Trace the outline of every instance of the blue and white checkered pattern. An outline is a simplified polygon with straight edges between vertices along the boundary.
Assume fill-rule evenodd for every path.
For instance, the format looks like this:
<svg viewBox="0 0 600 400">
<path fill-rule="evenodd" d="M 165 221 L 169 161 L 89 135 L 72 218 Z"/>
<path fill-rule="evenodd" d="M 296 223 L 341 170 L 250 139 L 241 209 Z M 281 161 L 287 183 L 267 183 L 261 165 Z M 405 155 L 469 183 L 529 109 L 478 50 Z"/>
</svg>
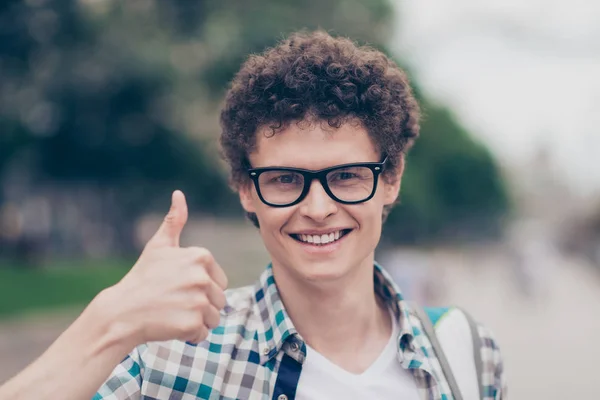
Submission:
<svg viewBox="0 0 600 400">
<path fill-rule="evenodd" d="M 269 266 L 261 276 L 256 285 L 227 291 L 227 305 L 222 312 L 220 326 L 213 330 L 202 344 L 194 345 L 179 341 L 153 342 L 138 346 L 116 368 L 95 396 L 93 400 L 140 399 L 168 399 L 172 400 L 221 399 L 293 399 L 306 353 L 306 346 L 286 313 Z M 451 391 L 420 322 L 385 271 L 375 264 L 375 289 L 395 313 L 400 328 L 397 357 L 402 366 L 412 372 L 423 399 L 453 399 Z M 483 382 L 485 386 L 484 400 L 502 399 L 506 392 L 500 352 L 489 330 L 480 325 L 479 332 L 482 339 Z"/>
</svg>

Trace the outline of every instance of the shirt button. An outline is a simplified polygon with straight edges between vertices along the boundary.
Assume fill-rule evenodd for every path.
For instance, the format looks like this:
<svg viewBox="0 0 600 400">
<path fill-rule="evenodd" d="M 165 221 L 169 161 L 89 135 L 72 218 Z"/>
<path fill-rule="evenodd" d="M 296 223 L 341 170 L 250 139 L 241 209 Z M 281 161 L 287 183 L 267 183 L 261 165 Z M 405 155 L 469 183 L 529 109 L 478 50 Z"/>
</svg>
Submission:
<svg viewBox="0 0 600 400">
<path fill-rule="evenodd" d="M 284 394 L 282 394 L 278 396 L 278 400 L 288 400 L 288 397 Z"/>
<path fill-rule="evenodd" d="M 264 349 L 263 347 L 263 353 L 265 356 L 269 354 L 270 353 L 270 349 L 269 347 L 265 347 Z"/>
<path fill-rule="evenodd" d="M 299 344 L 296 342 L 292 342 L 291 345 L 291 349 L 293 352 L 297 352 L 299 349 Z"/>
</svg>

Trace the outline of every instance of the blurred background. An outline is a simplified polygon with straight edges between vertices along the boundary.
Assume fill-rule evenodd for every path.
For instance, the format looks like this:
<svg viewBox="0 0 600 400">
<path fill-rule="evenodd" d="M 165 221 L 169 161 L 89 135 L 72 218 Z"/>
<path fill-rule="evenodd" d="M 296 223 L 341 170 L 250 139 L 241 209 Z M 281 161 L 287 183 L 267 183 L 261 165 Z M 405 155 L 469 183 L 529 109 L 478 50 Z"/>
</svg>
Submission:
<svg viewBox="0 0 600 400">
<path fill-rule="evenodd" d="M 422 134 L 408 159 L 399 206 L 386 223 L 377 257 L 394 276 L 407 297 L 431 305 L 459 304 L 495 331 L 504 354 L 511 399 L 596 398 L 600 298 L 600 169 L 597 165 L 600 88 L 600 5 L 590 0 L 517 1 L 433 0 L 248 0 L 244 1 L 188 0 L 5 0 L 0 3 L 0 383 L 38 356 L 101 289 L 115 283 L 126 273 L 168 209 L 171 190 L 179 188 L 187 194 L 191 215 L 182 244 L 208 247 L 230 276 L 231 287 L 251 283 L 269 261 L 259 235 L 244 218 L 236 196 L 228 188 L 225 167 L 218 155 L 218 113 L 227 84 L 244 59 L 295 30 L 321 28 L 382 49 L 408 71 L 424 111 Z"/>
</svg>

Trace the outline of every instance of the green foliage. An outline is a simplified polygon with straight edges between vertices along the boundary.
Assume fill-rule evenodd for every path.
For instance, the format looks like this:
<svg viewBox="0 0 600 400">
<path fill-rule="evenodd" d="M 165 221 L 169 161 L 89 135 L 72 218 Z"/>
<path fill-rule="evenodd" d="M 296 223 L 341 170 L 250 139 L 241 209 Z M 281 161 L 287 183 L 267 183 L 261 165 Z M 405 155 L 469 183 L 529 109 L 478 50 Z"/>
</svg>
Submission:
<svg viewBox="0 0 600 400">
<path fill-rule="evenodd" d="M 27 312 L 76 305 L 83 305 L 88 303 L 103 289 L 114 284 L 125 275 L 132 262 L 123 260 L 103 261 L 94 262 L 89 261 L 56 263 L 43 270 L 31 270 L 13 265 L 12 267 L 0 265 L 0 319 L 5 317 L 18 315 Z"/>
<path fill-rule="evenodd" d="M 408 157 L 401 189 L 401 204 L 390 215 L 385 227 L 384 240 L 389 243 L 408 242 L 422 242 L 434 238 L 447 240 L 463 238 L 467 236 L 495 235 L 501 227 L 502 216 L 508 210 L 509 204 L 506 189 L 500 172 L 491 155 L 486 148 L 473 140 L 470 136 L 457 122 L 448 109 L 436 106 L 422 101 L 424 112 L 421 135 Z"/>
<path fill-rule="evenodd" d="M 389 0 L 236 0 L 228 2 L 206 0 L 73 2 L 68 0 L 9 2 L 0 4 L 0 174 L 14 166 L 27 171 L 33 185 L 42 182 L 89 182 L 115 193 L 117 203 L 123 210 L 116 221 L 126 233 L 140 214 L 165 204 L 169 191 L 177 187 L 186 191 L 192 210 L 199 209 L 205 213 L 241 215 L 239 204 L 227 186 L 224 171 L 215 150 L 217 107 L 227 84 L 246 56 L 273 44 L 292 30 L 322 28 L 383 49 L 391 31 L 393 11 Z M 475 143 L 445 108 L 426 105 L 422 135 L 409 158 L 402 193 L 402 204 L 390 217 L 384 237 L 392 242 L 426 240 L 463 227 L 489 227 L 507 207 L 506 192 L 493 159 L 481 145 Z"/>
<path fill-rule="evenodd" d="M 203 150 L 201 143 L 172 124 L 167 108 L 176 106 L 165 100 L 178 78 L 176 69 L 165 60 L 164 51 L 178 42 L 170 37 L 160 42 L 161 25 L 180 21 L 181 12 L 196 7 L 180 1 L 178 12 L 159 13 L 160 2 L 154 13 L 136 11 L 114 3 L 105 13 L 85 8 L 72 1 L 30 3 L 16 2 L 5 6 L 0 19 L 9 29 L 0 30 L 4 68 L 0 70 L 5 102 L 0 109 L 0 122 L 3 133 L 0 155 L 0 169 L 19 160 L 19 168 L 26 168 L 33 184 L 44 182 L 90 182 L 107 190 L 113 188 L 131 223 L 141 214 L 156 206 L 157 200 L 148 198 L 148 193 L 168 192 L 177 187 L 185 189 L 193 206 L 201 207 L 212 213 L 226 213 L 239 208 L 226 183 L 224 171 L 217 167 L 218 156 Z M 130 25 L 136 16 L 148 24 Z M 40 23 L 32 33 L 31 25 Z"/>
<path fill-rule="evenodd" d="M 209 46 L 218 50 L 203 75 L 208 87 L 215 93 L 220 94 L 225 85 L 231 78 L 247 55 L 259 51 L 274 44 L 289 33 L 300 30 L 324 29 L 332 33 L 344 35 L 365 43 L 376 45 L 382 45 L 391 32 L 392 5 L 386 0 L 308 0 L 300 2 L 291 0 L 261 0 L 239 1 L 232 2 L 213 2 L 211 9 L 215 17 L 208 21 L 202 36 Z"/>
</svg>

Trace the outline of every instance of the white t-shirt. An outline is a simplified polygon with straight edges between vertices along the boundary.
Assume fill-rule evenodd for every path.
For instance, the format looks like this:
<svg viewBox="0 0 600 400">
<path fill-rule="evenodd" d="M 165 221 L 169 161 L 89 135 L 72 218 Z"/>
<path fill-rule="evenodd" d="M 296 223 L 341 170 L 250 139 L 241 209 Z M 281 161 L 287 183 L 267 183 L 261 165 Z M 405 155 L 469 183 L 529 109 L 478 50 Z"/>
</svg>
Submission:
<svg viewBox="0 0 600 400">
<path fill-rule="evenodd" d="M 360 374 L 354 374 L 343 369 L 330 361 L 318 352 L 307 345 L 307 353 L 298 384 L 296 395 L 296 400 L 373 399 L 392 399 L 419 400 L 420 396 L 412 374 L 403 368 L 397 358 L 397 338 L 399 334 L 399 329 L 396 319 L 392 317 L 393 325 L 392 334 L 387 344 L 380 355 L 368 369 Z"/>
</svg>

